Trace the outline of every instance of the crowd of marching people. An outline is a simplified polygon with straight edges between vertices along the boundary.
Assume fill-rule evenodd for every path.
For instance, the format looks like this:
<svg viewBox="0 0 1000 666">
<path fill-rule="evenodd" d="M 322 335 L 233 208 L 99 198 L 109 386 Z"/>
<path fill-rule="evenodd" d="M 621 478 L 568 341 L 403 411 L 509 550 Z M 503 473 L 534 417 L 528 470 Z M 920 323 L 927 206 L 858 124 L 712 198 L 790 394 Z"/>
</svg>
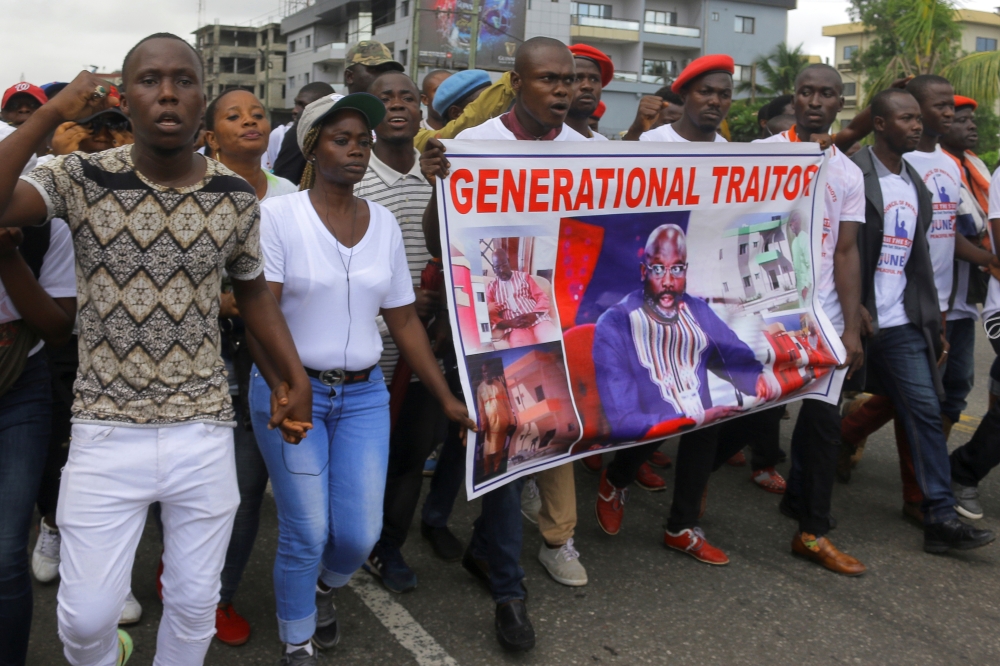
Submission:
<svg viewBox="0 0 1000 666">
<path fill-rule="evenodd" d="M 611 58 L 592 46 L 535 37 L 517 47 L 514 68 L 495 81 L 483 70 L 429 72 L 418 85 L 380 42 L 362 41 L 348 52 L 344 95 L 317 81 L 297 91 L 292 123 L 272 128 L 262 102 L 246 89 L 226 90 L 205 105 L 202 62 L 194 48 L 177 36 L 159 32 L 134 45 L 124 60 L 120 89 L 86 71 L 69 83 L 17 84 L 3 93 L 0 129 L 0 656 L 0 666 L 25 664 L 32 617 L 32 581 L 58 582 L 58 626 L 66 660 L 75 666 L 124 665 L 134 649 L 124 627 L 143 613 L 130 588 L 135 551 L 151 508 L 163 544 L 156 585 L 163 603 L 154 663 L 169 666 L 202 664 L 212 637 L 237 647 L 252 630 L 233 604 L 255 542 L 268 483 L 278 510 L 278 542 L 273 577 L 282 665 L 308 666 L 338 643 L 337 593 L 361 567 L 396 594 L 415 589 L 419 580 L 401 552 L 419 507 L 420 533 L 441 560 L 460 563 L 493 596 L 497 640 L 508 651 L 525 651 L 536 644 L 521 563 L 525 517 L 543 536 L 537 558 L 556 582 L 573 587 L 589 582 L 575 536 L 578 502 L 572 462 L 486 492 L 467 545 L 449 530 L 449 517 L 465 479 L 465 435 L 503 411 L 506 393 L 485 368 L 476 396 L 463 396 L 444 293 L 435 182 L 450 172 L 444 140 L 603 141 L 601 89 L 615 76 Z M 977 156 L 976 100 L 957 95 L 944 77 L 925 75 L 898 81 L 838 132 L 832 128 L 844 102 L 842 77 L 829 65 L 813 64 L 799 72 L 793 94 L 778 97 L 759 112 L 760 143 L 819 142 L 827 163 L 821 266 L 808 270 L 808 248 L 792 246 L 798 291 L 823 309 L 847 349 L 842 404 L 804 399 L 786 453 L 778 444 L 785 408 L 776 406 L 680 435 L 675 461 L 654 442 L 582 459 L 581 467 L 600 475 L 598 495 L 581 499 L 609 537 L 622 530 L 630 489 L 666 490 L 657 468 L 676 470 L 663 544 L 712 566 L 731 561 L 700 527 L 710 474 L 725 464 L 749 466 L 754 484 L 781 497 L 780 511 L 797 522 L 790 551 L 839 575 L 861 576 L 866 565 L 832 544 L 834 479 L 847 481 L 869 435 L 894 420 L 903 486 L 902 515 L 920 525 L 929 554 L 983 547 L 996 536 L 965 521 L 984 516 L 976 486 L 1000 460 L 1000 356 L 990 372 L 990 409 L 970 441 L 948 455 L 947 441 L 973 387 L 975 337 L 980 318 L 1000 350 L 1000 263 L 994 251 L 992 221 L 1000 222 L 1000 183 Z M 625 141 L 724 142 L 733 90 L 734 59 L 718 53 L 693 60 L 669 86 L 640 100 Z M 684 237 L 664 226 L 646 243 L 641 271 L 647 288 L 627 298 L 656 300 L 665 327 L 699 308 L 684 292 L 688 257 Z M 595 341 L 609 377 L 616 373 L 615 305 Z M 551 323 L 543 312 L 512 312 L 505 335 L 529 337 Z M 612 427 L 628 430 L 636 404 L 621 396 Z M 492 266 L 500 281 L 517 278 L 505 253 L 497 251 Z M 740 391 L 773 400 L 772 386 L 752 376 Z M 40 518 L 35 550 L 27 552 L 36 509 Z M 775 467 L 790 457 L 787 480 Z M 682 296 L 665 303 L 657 289 Z M 431 487 L 420 505 L 423 478 Z"/>
</svg>

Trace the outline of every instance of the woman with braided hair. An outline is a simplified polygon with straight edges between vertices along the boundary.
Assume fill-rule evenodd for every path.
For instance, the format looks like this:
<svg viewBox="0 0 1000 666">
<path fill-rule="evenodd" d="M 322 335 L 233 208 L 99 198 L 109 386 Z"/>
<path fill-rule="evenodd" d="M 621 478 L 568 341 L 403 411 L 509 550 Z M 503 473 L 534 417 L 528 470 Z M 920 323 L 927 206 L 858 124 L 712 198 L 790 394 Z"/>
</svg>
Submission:
<svg viewBox="0 0 1000 666">
<path fill-rule="evenodd" d="M 279 516 L 279 540 L 274 572 L 280 639 L 286 644 L 281 664 L 303 666 L 318 663 L 312 647 L 331 648 L 340 640 L 333 596 L 364 562 L 380 535 L 389 445 L 389 397 L 378 362 L 383 348 L 375 317 L 381 314 L 402 355 L 452 420 L 474 429 L 464 404 L 452 395 L 431 350 L 426 333 L 413 305 L 415 298 L 398 223 L 384 206 L 355 197 L 353 189 L 367 171 L 372 146 L 371 131 L 387 113 L 381 100 L 366 93 L 326 96 L 306 107 L 297 125 L 297 140 L 307 162 L 299 193 L 263 201 L 261 235 L 266 279 L 288 320 L 292 336 L 313 386 L 313 431 L 300 444 L 288 446 L 268 426 L 270 386 L 278 382 L 265 355 L 253 354 L 257 362 L 251 373 L 250 408 L 256 437 L 271 478 Z"/>
</svg>

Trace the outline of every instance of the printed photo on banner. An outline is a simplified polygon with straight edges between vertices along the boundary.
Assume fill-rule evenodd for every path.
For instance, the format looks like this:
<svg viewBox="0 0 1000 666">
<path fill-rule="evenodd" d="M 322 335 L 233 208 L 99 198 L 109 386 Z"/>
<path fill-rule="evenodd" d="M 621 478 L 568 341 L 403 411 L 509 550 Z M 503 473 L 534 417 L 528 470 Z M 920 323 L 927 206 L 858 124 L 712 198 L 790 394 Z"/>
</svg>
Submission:
<svg viewBox="0 0 1000 666">
<path fill-rule="evenodd" d="M 822 199 L 817 206 L 814 184 L 822 193 L 821 154 L 774 158 L 774 173 L 790 176 L 776 184 L 766 154 L 774 148 L 755 148 L 762 158 L 739 164 L 732 155 L 685 155 L 683 161 L 661 154 L 624 161 L 622 168 L 607 168 L 614 158 L 589 155 L 556 161 L 549 155 L 522 169 L 532 155 L 463 157 L 448 150 L 453 167 L 452 182 L 442 186 L 442 245 L 448 247 L 453 329 L 480 429 L 468 453 L 470 497 L 525 474 L 590 453 L 668 437 L 805 395 L 829 395 L 842 347 L 827 318 L 813 302 L 823 231 Z M 759 182 L 755 190 L 729 187 L 741 171 Z M 564 164 L 580 161 L 581 167 L 544 169 L 549 164 Z M 672 195 L 680 205 L 665 205 Z"/>
</svg>

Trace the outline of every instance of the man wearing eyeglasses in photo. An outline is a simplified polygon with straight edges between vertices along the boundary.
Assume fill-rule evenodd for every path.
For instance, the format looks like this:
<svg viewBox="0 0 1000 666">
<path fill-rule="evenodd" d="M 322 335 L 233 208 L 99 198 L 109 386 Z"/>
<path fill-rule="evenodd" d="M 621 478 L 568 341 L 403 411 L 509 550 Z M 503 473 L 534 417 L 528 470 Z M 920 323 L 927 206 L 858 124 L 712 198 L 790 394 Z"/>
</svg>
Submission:
<svg viewBox="0 0 1000 666">
<path fill-rule="evenodd" d="M 754 353 L 704 301 L 687 293 L 687 243 L 685 231 L 676 224 L 664 224 L 651 231 L 638 270 L 643 285 L 604 312 L 597 321 L 592 352 L 599 395 L 614 440 L 650 440 L 660 423 L 686 417 L 703 426 L 743 410 L 742 394 L 772 401 L 781 391 L 772 377 L 768 378 Z M 716 453 L 719 427 L 715 425 L 682 435 L 678 449 L 674 493 L 664 544 L 711 565 L 726 565 L 729 561 L 724 552 L 708 543 L 698 524 L 703 496 L 711 470 L 717 466 Z M 601 477 L 596 512 L 601 529 L 614 536 L 620 529 L 628 487 L 635 479 L 640 467 L 660 441 L 621 450 Z M 735 388 L 732 404 L 714 405 L 707 373 L 712 373 Z"/>
</svg>

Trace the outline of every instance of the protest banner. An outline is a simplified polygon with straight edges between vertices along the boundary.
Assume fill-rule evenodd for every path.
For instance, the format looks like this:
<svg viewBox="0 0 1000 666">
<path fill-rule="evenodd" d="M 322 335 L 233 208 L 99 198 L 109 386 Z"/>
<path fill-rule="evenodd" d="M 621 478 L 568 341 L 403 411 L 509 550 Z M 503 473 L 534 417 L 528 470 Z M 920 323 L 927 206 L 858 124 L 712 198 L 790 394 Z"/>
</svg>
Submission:
<svg viewBox="0 0 1000 666">
<path fill-rule="evenodd" d="M 823 255 L 825 159 L 817 144 L 610 143 L 446 141 L 451 174 L 436 184 L 450 317 L 465 399 L 480 431 L 468 438 L 467 488 L 470 499 L 521 476 L 589 455 L 666 437 L 807 396 L 836 401 L 844 373 L 835 369 L 845 355 L 841 341 L 813 296 Z"/>
</svg>

